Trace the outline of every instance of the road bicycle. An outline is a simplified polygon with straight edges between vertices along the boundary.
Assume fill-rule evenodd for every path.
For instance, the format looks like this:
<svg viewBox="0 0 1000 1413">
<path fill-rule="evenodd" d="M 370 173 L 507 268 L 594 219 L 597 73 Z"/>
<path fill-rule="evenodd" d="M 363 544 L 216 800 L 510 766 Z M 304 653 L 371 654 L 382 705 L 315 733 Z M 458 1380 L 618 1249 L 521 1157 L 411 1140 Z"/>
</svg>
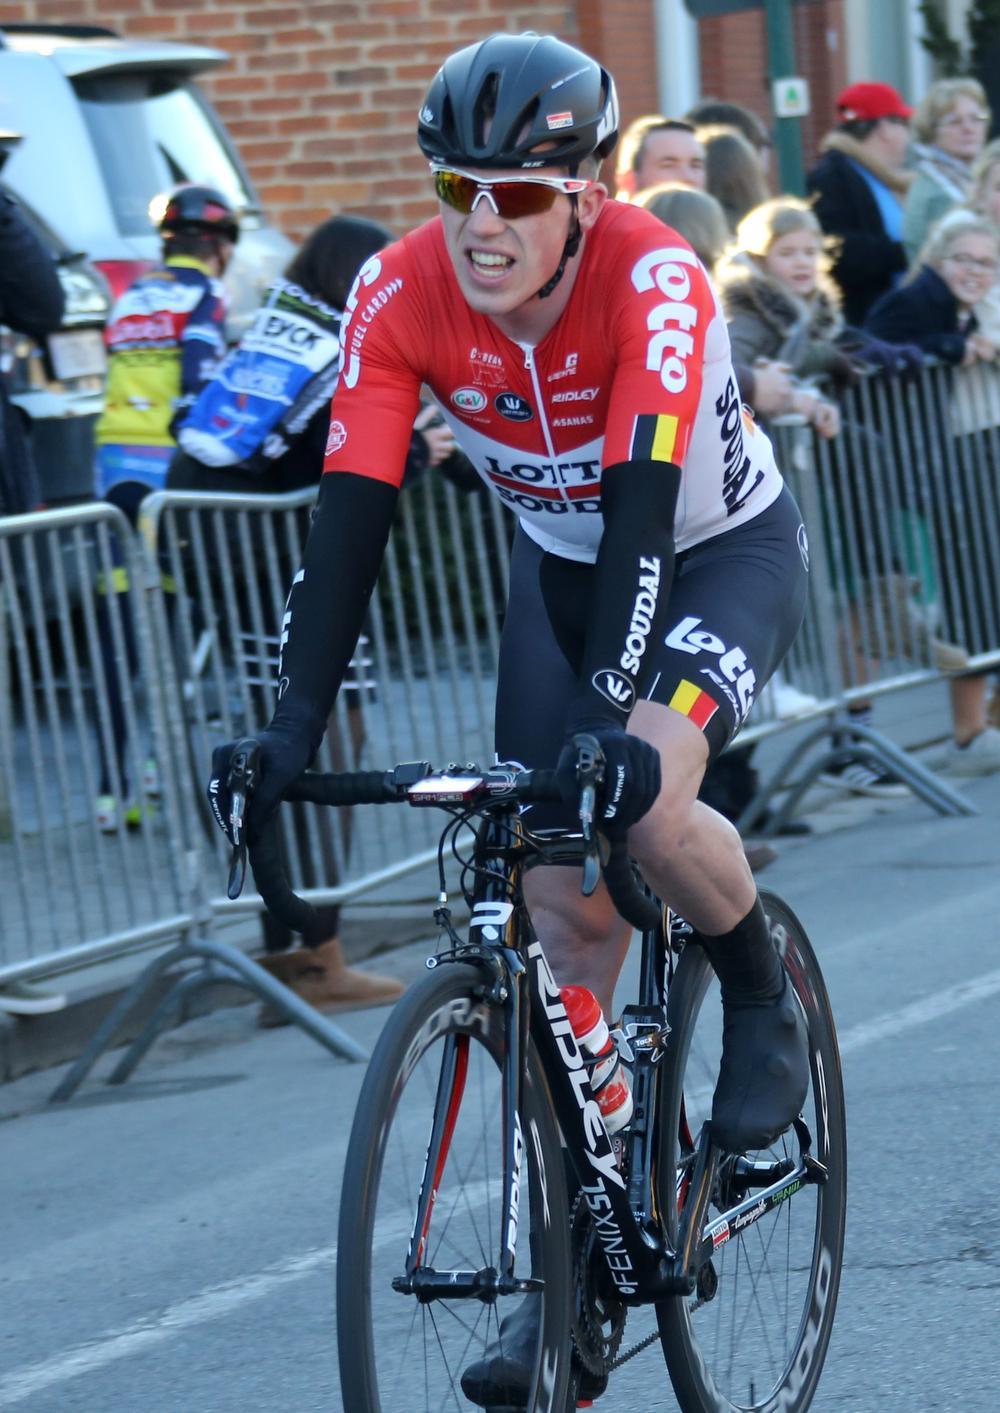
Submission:
<svg viewBox="0 0 1000 1413">
<path fill-rule="evenodd" d="M 338 1347 L 344 1407 L 350 1413 L 426 1413 L 474 1407 L 462 1391 L 462 1371 L 500 1340 L 502 1318 L 527 1295 L 537 1303 L 539 1334 L 527 1398 L 509 1406 L 553 1413 L 575 1408 L 590 1380 L 609 1375 L 608 1404 L 614 1400 L 616 1370 L 658 1339 L 678 1404 L 685 1413 L 725 1410 L 806 1410 L 815 1394 L 832 1330 L 842 1264 L 846 1203 L 846 1133 L 842 1078 L 833 1017 L 816 956 L 797 917 L 774 894 L 762 895 L 775 941 L 808 1024 L 812 1082 L 801 1116 L 769 1151 L 729 1154 L 712 1143 L 707 1121 L 721 1053 L 721 1011 L 717 982 L 696 933 L 643 890 L 623 848 L 609 848 L 593 826 L 594 797 L 603 766 L 594 738 L 580 737 L 580 831 L 532 832 L 530 803 L 559 798 L 553 772 L 406 763 L 387 771 L 303 776 L 285 797 L 327 804 L 400 803 L 449 811 L 439 847 L 441 947 L 389 1016 L 369 1063 L 347 1149 L 337 1252 Z M 635 1111 L 627 1129 L 610 1139 L 590 1087 L 588 1068 L 523 900 L 525 871 L 545 864 L 582 864 L 585 893 L 603 877 L 618 911 L 642 933 L 638 999 L 625 1007 L 615 1034 L 631 1075 Z M 310 908 L 288 889 L 273 827 L 249 853 L 258 887 L 267 904 L 299 931 L 308 927 Z M 444 860 L 451 849 L 470 919 L 460 931 L 448 905 Z M 238 821 L 256 769 L 252 754 L 237 748 L 231 779 Z M 655 1330 L 632 1349 L 624 1346 L 629 1317 L 643 1304 L 655 1310 Z M 245 859 L 235 850 L 230 889 L 241 887 Z"/>
</svg>

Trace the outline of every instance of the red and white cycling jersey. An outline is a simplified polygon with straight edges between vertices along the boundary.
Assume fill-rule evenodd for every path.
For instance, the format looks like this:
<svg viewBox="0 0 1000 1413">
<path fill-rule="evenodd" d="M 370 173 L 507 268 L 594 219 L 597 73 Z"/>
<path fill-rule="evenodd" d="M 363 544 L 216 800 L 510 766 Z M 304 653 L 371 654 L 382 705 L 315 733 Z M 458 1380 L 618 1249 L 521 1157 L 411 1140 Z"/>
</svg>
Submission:
<svg viewBox="0 0 1000 1413">
<path fill-rule="evenodd" d="M 399 485 L 423 383 L 431 388 L 461 447 L 488 485 L 517 513 L 528 535 L 545 549 L 573 560 L 594 561 L 603 530 L 600 506 L 602 468 L 635 458 L 673 463 L 683 469 L 673 536 L 679 551 L 753 518 L 774 501 L 783 485 L 768 439 L 743 409 L 732 367 L 727 326 L 708 276 L 686 241 L 643 209 L 609 200 L 587 237 L 568 307 L 538 346 L 516 344 L 466 303 L 454 274 L 438 218 L 368 260 L 353 288 L 342 327 L 343 370 L 332 404 L 325 472 L 350 471 Z"/>
</svg>

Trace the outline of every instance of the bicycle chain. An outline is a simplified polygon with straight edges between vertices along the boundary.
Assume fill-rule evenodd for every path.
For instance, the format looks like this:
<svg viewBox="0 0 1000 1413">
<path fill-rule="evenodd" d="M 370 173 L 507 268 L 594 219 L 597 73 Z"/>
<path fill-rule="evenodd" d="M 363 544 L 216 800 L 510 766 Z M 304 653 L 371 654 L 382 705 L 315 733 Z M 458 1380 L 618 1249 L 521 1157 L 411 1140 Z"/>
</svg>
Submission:
<svg viewBox="0 0 1000 1413">
<path fill-rule="evenodd" d="M 618 1357 L 608 1366 L 608 1373 L 614 1372 L 649 1347 L 661 1337 L 658 1329 Z M 706 1298 L 699 1298 L 688 1305 L 688 1309 L 691 1314 L 707 1302 Z"/>
</svg>

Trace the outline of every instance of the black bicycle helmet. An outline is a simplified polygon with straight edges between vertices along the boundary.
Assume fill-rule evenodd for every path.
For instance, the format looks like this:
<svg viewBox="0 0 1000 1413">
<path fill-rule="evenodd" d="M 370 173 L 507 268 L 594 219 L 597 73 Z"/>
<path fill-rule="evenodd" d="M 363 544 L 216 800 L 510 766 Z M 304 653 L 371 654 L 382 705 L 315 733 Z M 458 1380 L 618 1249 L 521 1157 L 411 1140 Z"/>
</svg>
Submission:
<svg viewBox="0 0 1000 1413">
<path fill-rule="evenodd" d="M 161 234 L 165 240 L 176 234 L 217 235 L 235 244 L 239 235 L 238 217 L 226 197 L 216 189 L 193 183 L 182 183 L 168 193 L 158 225 Z"/>
<path fill-rule="evenodd" d="M 572 168 L 589 156 L 607 157 L 617 142 L 619 118 L 616 90 L 610 74 L 592 58 L 555 37 L 528 32 L 518 35 L 497 33 L 450 56 L 435 76 L 419 113 L 418 140 L 422 151 L 430 160 L 485 169 L 562 165 Z"/>
</svg>

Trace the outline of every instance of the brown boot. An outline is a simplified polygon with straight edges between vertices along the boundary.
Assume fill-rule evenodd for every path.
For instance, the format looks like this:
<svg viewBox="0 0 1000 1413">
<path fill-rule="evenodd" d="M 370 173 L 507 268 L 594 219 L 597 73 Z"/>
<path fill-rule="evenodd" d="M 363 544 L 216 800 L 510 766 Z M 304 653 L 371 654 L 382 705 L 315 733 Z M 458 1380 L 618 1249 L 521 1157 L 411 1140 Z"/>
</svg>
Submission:
<svg viewBox="0 0 1000 1413">
<path fill-rule="evenodd" d="M 392 1003 L 402 994 L 404 987 L 397 979 L 348 967 L 344 961 L 341 945 L 336 937 L 314 948 L 304 947 L 285 952 L 268 954 L 258 958 L 259 964 L 307 1003 L 322 1011 L 338 1011 Z M 287 1023 L 287 1016 L 276 1007 L 264 1003 L 257 1022 L 266 1028 Z"/>
</svg>

